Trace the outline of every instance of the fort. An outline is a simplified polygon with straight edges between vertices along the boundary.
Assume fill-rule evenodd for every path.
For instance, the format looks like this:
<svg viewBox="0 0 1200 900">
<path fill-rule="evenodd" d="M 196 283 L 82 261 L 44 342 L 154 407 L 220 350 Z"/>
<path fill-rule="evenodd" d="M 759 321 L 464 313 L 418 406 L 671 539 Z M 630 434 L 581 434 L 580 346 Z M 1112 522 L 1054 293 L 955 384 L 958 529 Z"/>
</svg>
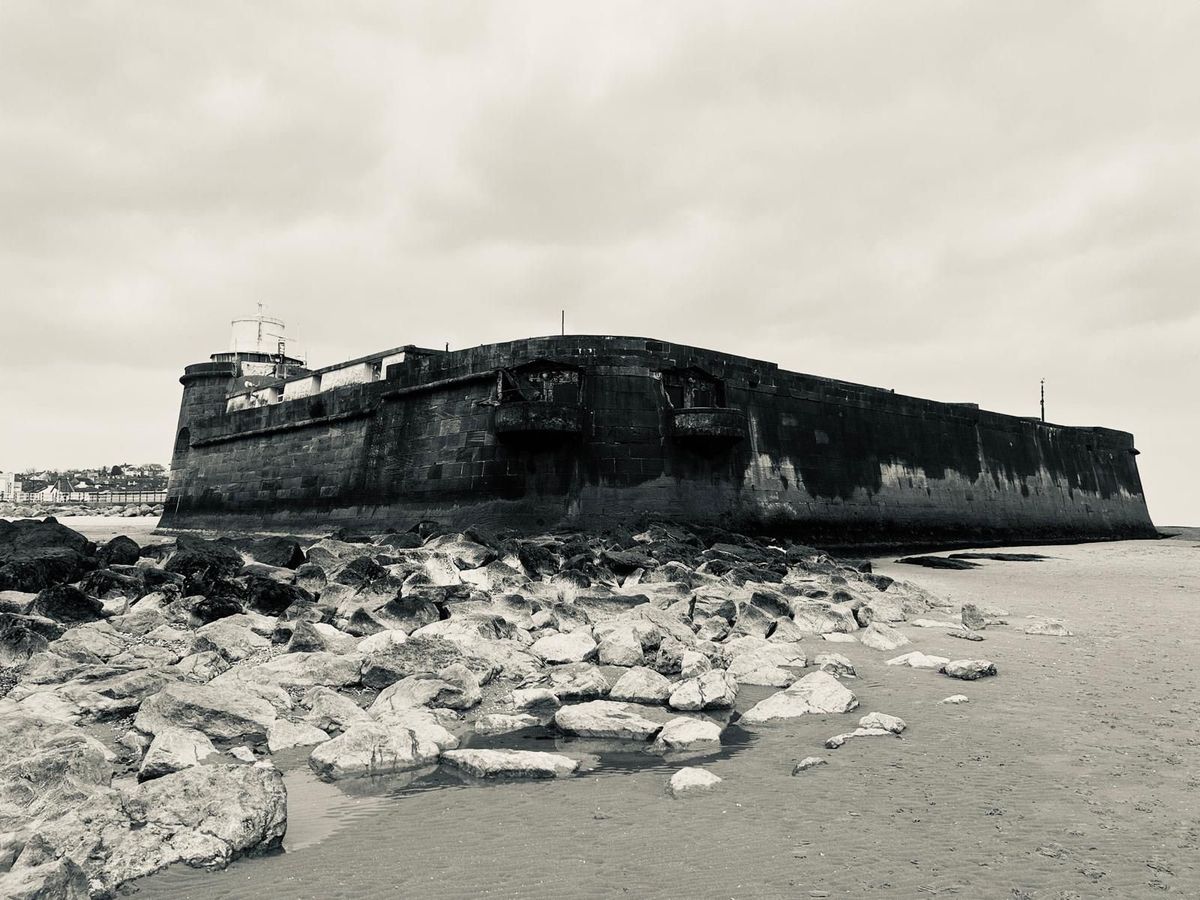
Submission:
<svg viewBox="0 0 1200 900">
<path fill-rule="evenodd" d="M 678 520 L 803 538 L 820 545 L 942 542 L 956 544 L 1152 537 L 1131 434 L 1099 427 L 1068 427 L 982 410 L 973 404 L 933 402 L 882 389 L 782 370 L 772 363 L 641 337 L 563 335 L 533 338 L 451 351 L 404 346 L 312 371 L 297 359 L 264 347 L 261 340 L 186 367 L 163 526 L 175 529 L 232 529 L 318 533 L 339 526 L 403 530 L 422 520 L 523 530 L 631 525 L 650 520 Z"/>
</svg>

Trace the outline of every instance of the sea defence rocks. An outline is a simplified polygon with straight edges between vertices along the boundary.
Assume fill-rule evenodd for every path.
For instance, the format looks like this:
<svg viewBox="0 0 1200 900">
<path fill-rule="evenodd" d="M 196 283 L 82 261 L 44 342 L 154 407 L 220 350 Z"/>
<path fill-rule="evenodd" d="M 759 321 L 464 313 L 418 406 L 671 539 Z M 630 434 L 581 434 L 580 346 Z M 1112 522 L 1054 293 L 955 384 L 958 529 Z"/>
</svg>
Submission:
<svg viewBox="0 0 1200 900">
<path fill-rule="evenodd" d="M 656 754 L 671 760 L 706 760 L 747 742 L 745 731 L 807 715 L 834 715 L 856 709 L 859 699 L 840 679 L 850 680 L 867 698 L 880 677 L 908 677 L 873 660 L 872 647 L 941 638 L 942 632 L 908 630 L 909 621 L 950 605 L 909 583 L 874 576 L 866 563 L 844 564 L 810 547 L 656 523 L 641 530 L 495 537 L 482 531 L 444 532 L 427 523 L 413 531 L 306 541 L 180 540 L 133 559 L 133 541 L 111 544 L 102 569 L 99 551 L 59 527 L 35 528 L 86 560 L 76 580 L 0 594 L 0 777 L 0 834 L 20 834 L 1 889 L 53 897 L 53 891 L 114 891 L 130 879 L 180 859 L 219 867 L 238 855 L 278 847 L 286 817 L 286 796 L 269 756 L 291 761 L 306 754 L 315 775 L 351 791 L 367 790 L 376 775 L 415 780 L 443 765 L 465 779 L 564 777 L 586 765 L 604 767 L 606 752 Z M 933 657 L 926 643 L 891 662 L 984 675 L 990 662 Z M 680 775 L 680 796 L 715 784 L 709 772 Z M 896 734 L 894 717 L 871 713 L 858 728 Z M 526 749 L 535 740 L 553 739 L 554 754 Z M 848 656 L 830 652 L 830 637 L 845 639 Z M 212 796 L 235 797 L 220 808 Z"/>
</svg>

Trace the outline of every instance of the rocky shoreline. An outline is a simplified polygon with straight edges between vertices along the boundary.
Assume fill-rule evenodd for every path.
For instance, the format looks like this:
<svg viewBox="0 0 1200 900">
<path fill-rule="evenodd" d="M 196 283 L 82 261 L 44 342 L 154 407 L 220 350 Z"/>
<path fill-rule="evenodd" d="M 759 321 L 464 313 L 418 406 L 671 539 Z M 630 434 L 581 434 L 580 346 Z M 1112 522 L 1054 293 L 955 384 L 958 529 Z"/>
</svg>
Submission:
<svg viewBox="0 0 1200 900">
<path fill-rule="evenodd" d="M 301 750 L 319 778 L 335 781 L 447 767 L 472 778 L 567 778 L 596 765 L 585 747 L 598 739 L 682 763 L 663 791 L 676 798 L 721 787 L 716 775 L 682 762 L 718 748 L 732 725 L 749 731 L 810 714 L 843 715 L 858 709 L 854 663 L 840 651 L 855 643 L 894 665 L 930 670 L 930 677 L 947 677 L 947 703 L 965 702 L 954 682 L 996 675 L 996 664 L 968 653 L 956 660 L 912 651 L 905 627 L 936 628 L 973 642 L 1003 611 L 956 607 L 911 583 L 875 574 L 867 562 L 835 559 L 812 548 L 721 531 L 654 524 L 639 532 L 565 533 L 517 537 L 482 532 L 445 533 L 429 522 L 405 532 L 337 535 L 313 542 L 286 538 L 181 538 L 140 546 L 125 536 L 97 545 L 53 519 L 0 522 L 0 892 L 5 897 L 106 897 L 130 881 L 178 862 L 205 868 L 281 847 L 287 824 L 287 796 L 273 755 Z M 910 724 L 879 709 L 854 717 L 825 743 L 830 751 L 863 737 L 898 739 Z M 564 737 L 554 753 L 495 746 L 530 728 Z M 739 715 L 732 710 L 741 686 L 774 691 Z M 783 779 L 822 765 L 814 757 L 779 769 Z"/>
</svg>

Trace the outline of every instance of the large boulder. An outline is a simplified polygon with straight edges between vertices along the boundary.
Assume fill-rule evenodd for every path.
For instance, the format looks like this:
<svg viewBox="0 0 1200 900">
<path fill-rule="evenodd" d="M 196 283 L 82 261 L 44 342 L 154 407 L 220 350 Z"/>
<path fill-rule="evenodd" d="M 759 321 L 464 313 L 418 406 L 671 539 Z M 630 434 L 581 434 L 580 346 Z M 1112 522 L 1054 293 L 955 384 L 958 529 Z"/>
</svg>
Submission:
<svg viewBox="0 0 1200 900">
<path fill-rule="evenodd" d="M 310 766 L 318 776 L 326 780 L 346 777 L 383 775 L 420 767 L 435 762 L 441 753 L 436 745 L 420 742 L 412 730 L 406 727 L 375 722 L 360 722 L 350 726 L 343 734 L 316 747 L 309 756 Z"/>
<path fill-rule="evenodd" d="M 267 565 L 295 570 L 305 563 L 306 557 L 297 538 L 284 536 L 269 536 L 260 538 L 222 538 L 220 542 L 228 544 L 251 560 Z"/>
<path fill-rule="evenodd" d="M 176 550 L 163 566 L 167 571 L 179 574 L 185 577 L 193 576 L 210 577 L 232 577 L 240 571 L 244 563 L 242 556 L 236 549 L 223 542 L 206 540 L 186 535 L 180 535 L 177 539 Z"/>
<path fill-rule="evenodd" d="M 691 794 L 706 792 L 713 789 L 722 782 L 721 778 L 706 770 L 695 767 L 686 767 L 676 772 L 669 781 L 669 792 L 676 798 Z"/>
<path fill-rule="evenodd" d="M 674 689 L 669 679 L 649 668 L 637 666 L 631 668 L 620 677 L 608 693 L 609 699 L 616 701 L 626 701 L 652 704 L 665 703 Z"/>
<path fill-rule="evenodd" d="M 99 562 L 95 557 L 95 544 L 81 534 L 60 524 L 51 517 L 41 521 L 31 519 L 12 521 L 0 519 L 0 590 L 14 590 L 28 592 L 37 592 L 54 585 L 76 581 L 88 572 L 98 567 Z"/>
<path fill-rule="evenodd" d="M 88 596 L 78 588 L 70 585 L 62 584 L 46 588 L 39 592 L 28 609 L 28 614 L 41 616 L 65 623 L 79 623 L 96 621 L 104 617 L 103 603 L 99 600 Z"/>
<path fill-rule="evenodd" d="M 217 650 L 230 660 L 235 662 L 270 648 L 270 641 L 250 627 L 244 616 L 233 616 L 216 620 L 197 629 L 195 633 L 198 639 L 198 650 Z"/>
<path fill-rule="evenodd" d="M 480 703 L 482 696 L 478 681 L 468 669 L 460 664 L 453 664 L 434 674 L 425 673 L 406 677 L 384 689 L 379 695 L 372 708 L 386 706 L 403 706 L 414 707 L 425 706 L 461 710 L 466 710 Z"/>
<path fill-rule="evenodd" d="M 858 701 L 854 694 L 846 688 L 832 675 L 825 672 L 814 672 L 805 676 L 790 687 L 766 698 L 747 710 L 740 721 L 744 723 L 757 724 L 793 718 L 809 714 L 833 714 L 847 712 L 857 707 Z"/>
<path fill-rule="evenodd" d="M 485 778 L 495 777 L 518 778 L 552 778 L 573 774 L 579 767 L 579 762 L 563 755 L 536 751 L 485 749 L 461 749 L 446 751 L 442 756 L 443 761 L 476 777 Z"/>
<path fill-rule="evenodd" d="M 531 645 L 529 650 L 544 661 L 551 664 L 582 662 L 593 658 L 597 653 L 597 644 L 590 634 L 583 631 L 576 631 L 565 634 L 553 634 L 540 638 Z"/>
<path fill-rule="evenodd" d="M 337 730 L 345 730 L 352 724 L 371 720 L 371 716 L 350 699 L 326 687 L 315 687 L 304 696 L 303 703 L 309 710 L 305 720 L 308 724 L 327 732 Z"/>
<path fill-rule="evenodd" d="M 276 685 L 284 689 L 307 689 L 315 686 L 344 687 L 359 684 L 364 657 L 356 652 L 343 655 L 323 651 L 302 653 L 289 653 L 277 656 L 268 661 L 244 670 L 235 669 L 219 677 L 216 683 L 234 685 L 240 682 L 253 681 Z"/>
<path fill-rule="evenodd" d="M 102 566 L 121 565 L 136 565 L 141 556 L 141 547 L 129 537 L 123 535 L 119 535 L 112 538 L 97 550 L 96 557 Z"/>
<path fill-rule="evenodd" d="M 267 701 L 239 689 L 236 684 L 231 686 L 178 682 L 169 685 L 143 702 L 134 720 L 134 727 L 147 734 L 155 735 L 170 727 L 193 728 L 213 739 L 231 742 L 261 742 L 266 740 L 268 731 L 276 716 L 275 708 Z"/>
<path fill-rule="evenodd" d="M 554 715 L 554 725 L 564 733 L 584 737 L 647 741 L 654 737 L 661 728 L 661 724 L 645 718 L 631 704 L 602 700 L 561 707 Z"/>
<path fill-rule="evenodd" d="M 430 635 L 414 637 L 402 643 L 389 642 L 388 646 L 366 654 L 362 669 L 362 682 L 367 687 L 381 689 L 411 674 L 435 673 L 453 663 L 462 663 L 478 675 L 493 671 L 493 665 L 478 657 L 468 653 L 458 644 L 442 636 Z"/>
<path fill-rule="evenodd" d="M 496 558 L 496 552 L 489 547 L 472 540 L 463 534 L 449 533 L 430 538 L 424 545 L 424 549 L 448 558 L 458 570 L 478 569 Z"/>
</svg>

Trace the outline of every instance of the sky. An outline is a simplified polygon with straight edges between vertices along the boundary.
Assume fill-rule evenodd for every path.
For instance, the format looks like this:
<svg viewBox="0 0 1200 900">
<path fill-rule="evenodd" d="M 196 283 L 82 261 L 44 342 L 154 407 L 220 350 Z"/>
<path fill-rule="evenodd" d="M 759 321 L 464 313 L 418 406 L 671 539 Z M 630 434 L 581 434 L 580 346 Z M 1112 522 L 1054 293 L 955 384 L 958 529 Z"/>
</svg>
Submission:
<svg viewBox="0 0 1200 900">
<path fill-rule="evenodd" d="M 264 307 L 283 320 L 313 366 L 404 344 L 457 348 L 558 331 L 563 308 L 568 332 L 643 335 L 774 361 L 782 367 L 1025 416 L 1037 414 L 1039 379 L 1045 378 L 1049 421 L 1133 431 L 1150 510 L 1157 524 L 1200 524 L 1200 486 L 1194 477 L 1200 342 L 1200 5 L 1191 0 L 1108 2 L 716 2 L 368 3 L 76 2 L 4 0 L 0 23 L 0 470 L 169 460 L 183 367 L 229 346 L 229 320 Z"/>
</svg>

